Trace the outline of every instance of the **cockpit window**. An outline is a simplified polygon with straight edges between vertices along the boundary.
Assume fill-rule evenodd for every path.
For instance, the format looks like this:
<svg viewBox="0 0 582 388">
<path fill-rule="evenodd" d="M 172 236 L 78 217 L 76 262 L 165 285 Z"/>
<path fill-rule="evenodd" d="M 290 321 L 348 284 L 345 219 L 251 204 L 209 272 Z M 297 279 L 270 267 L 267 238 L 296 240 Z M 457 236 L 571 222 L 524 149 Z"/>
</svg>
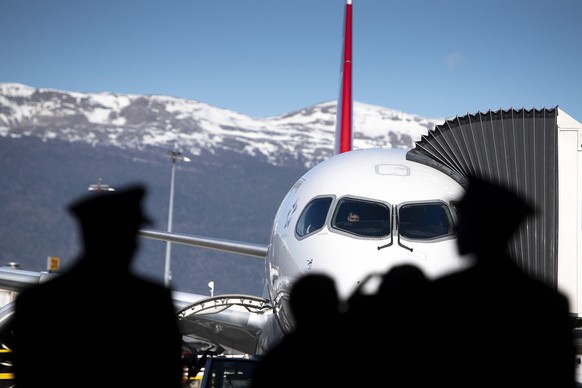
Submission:
<svg viewBox="0 0 582 388">
<path fill-rule="evenodd" d="M 298 236 L 304 236 L 321 229 L 325 224 L 328 211 L 332 202 L 332 197 L 320 197 L 312 200 L 305 208 L 298 221 L 296 228 L 296 232 Z"/>
<path fill-rule="evenodd" d="M 338 203 L 332 221 L 332 227 L 336 229 L 360 236 L 369 237 L 381 237 L 388 236 L 392 230 L 390 225 L 391 215 L 390 209 L 387 204 L 351 198 L 342 198 Z"/>
<path fill-rule="evenodd" d="M 400 207 L 398 212 L 399 224 L 399 234 L 404 237 L 412 239 L 432 239 L 448 235 L 454 233 L 454 225 L 449 208 L 445 203 L 437 202 L 431 203 L 422 203 L 406 204 Z"/>
</svg>

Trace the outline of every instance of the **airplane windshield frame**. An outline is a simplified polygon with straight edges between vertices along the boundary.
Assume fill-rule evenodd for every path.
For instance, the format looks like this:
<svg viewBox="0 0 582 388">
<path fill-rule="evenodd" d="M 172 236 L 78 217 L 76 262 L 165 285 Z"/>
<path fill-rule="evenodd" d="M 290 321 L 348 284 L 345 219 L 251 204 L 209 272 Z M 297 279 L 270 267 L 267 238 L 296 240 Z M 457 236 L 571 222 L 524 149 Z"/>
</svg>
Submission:
<svg viewBox="0 0 582 388">
<path fill-rule="evenodd" d="M 325 226 L 330 207 L 334 199 L 334 196 L 324 196 L 322 197 L 316 197 L 307 204 L 298 219 L 295 229 L 296 236 L 300 238 L 310 235 L 320 230 Z"/>
<path fill-rule="evenodd" d="M 442 201 L 432 201 L 428 202 L 419 202 L 403 203 L 399 205 L 397 209 L 398 221 L 398 232 L 401 237 L 410 240 L 432 240 L 452 237 L 455 233 L 455 223 L 452 210 L 448 204 Z"/>
<path fill-rule="evenodd" d="M 336 204 L 331 224 L 331 229 L 356 236 L 370 238 L 384 238 L 391 235 L 392 227 L 391 222 L 392 218 L 391 206 L 385 202 L 375 201 L 352 197 L 342 197 Z"/>
<path fill-rule="evenodd" d="M 330 231 L 347 235 L 357 238 L 383 239 L 392 235 L 393 224 L 397 228 L 398 236 L 410 241 L 432 241 L 451 238 L 456 234 L 455 226 L 456 222 L 454 210 L 448 203 L 438 200 L 406 202 L 393 206 L 385 202 L 351 196 L 346 196 L 336 200 L 333 195 L 317 196 L 309 201 L 299 217 L 295 227 L 295 234 L 298 239 L 303 239 L 321 231 L 328 223 Z M 393 209 L 397 216 L 393 219 Z M 330 218 L 330 211 L 333 206 L 333 212 Z"/>
</svg>

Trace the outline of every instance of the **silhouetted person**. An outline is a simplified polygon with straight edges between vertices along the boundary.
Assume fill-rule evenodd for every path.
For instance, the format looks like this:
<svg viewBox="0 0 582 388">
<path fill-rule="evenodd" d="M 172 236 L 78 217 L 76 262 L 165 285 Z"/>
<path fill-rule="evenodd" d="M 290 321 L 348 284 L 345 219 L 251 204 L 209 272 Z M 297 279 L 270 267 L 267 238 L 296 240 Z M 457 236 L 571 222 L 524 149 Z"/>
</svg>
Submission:
<svg viewBox="0 0 582 388">
<path fill-rule="evenodd" d="M 15 380 L 18 388 L 37 387 L 112 386 L 179 387 L 182 379 L 182 368 L 180 363 L 181 339 L 170 290 L 159 284 L 147 281 L 132 274 L 129 268 L 137 246 L 137 233 L 141 225 L 150 221 L 142 213 L 141 202 L 146 190 L 141 186 L 133 186 L 123 190 L 93 194 L 72 204 L 69 209 L 79 222 L 83 237 L 84 250 L 71 269 L 54 279 L 25 290 L 16 299 L 13 320 Z"/>
<path fill-rule="evenodd" d="M 410 309 L 419 310 L 415 303 L 421 303 L 421 294 L 425 289 L 428 283 L 428 279 L 420 268 L 411 264 L 401 264 L 391 268 L 382 275 L 381 281 L 375 293 L 367 294 L 359 288 L 352 294 L 348 300 L 348 310 L 346 315 L 353 316 L 353 320 L 360 320 L 361 314 L 368 314 L 381 315 L 393 308 L 400 310 L 403 309 Z M 382 307 L 381 311 L 378 307 Z"/>
<path fill-rule="evenodd" d="M 293 284 L 289 299 L 289 303 L 295 324 L 295 330 L 285 335 L 282 340 L 263 357 L 254 373 L 251 388 L 286 386 L 309 387 L 324 387 L 326 382 L 325 376 L 337 372 L 336 354 L 330 354 L 330 341 L 337 339 L 332 329 L 339 313 L 339 299 L 334 279 L 324 274 L 308 274 L 302 276 Z M 326 359 L 334 358 L 333 371 L 327 370 Z"/>
<path fill-rule="evenodd" d="M 534 215 L 534 209 L 523 200 L 501 187 L 477 178 L 470 178 L 468 188 L 458 205 L 459 222 L 457 228 L 459 253 L 475 259 L 474 264 L 465 270 L 435 280 L 431 288 L 431 317 L 427 322 L 427 341 L 430 345 L 425 365 L 431 368 L 427 372 L 428 380 L 447 387 L 492 387 L 496 386 L 519 387 L 575 387 L 574 367 L 575 353 L 567 298 L 555 289 L 528 275 L 513 261 L 508 252 L 508 241 L 525 218 Z"/>
<path fill-rule="evenodd" d="M 344 332 L 359 338 L 357 350 L 360 356 L 355 358 L 353 370 L 359 372 L 348 374 L 343 382 L 351 386 L 359 386 L 416 387 L 417 383 L 424 359 L 425 343 L 424 332 L 425 328 L 426 300 L 425 294 L 429 281 L 422 270 L 411 264 L 401 264 L 390 268 L 383 276 L 376 292 L 367 295 L 359 289 L 348 299 L 348 310 L 345 315 Z"/>
</svg>

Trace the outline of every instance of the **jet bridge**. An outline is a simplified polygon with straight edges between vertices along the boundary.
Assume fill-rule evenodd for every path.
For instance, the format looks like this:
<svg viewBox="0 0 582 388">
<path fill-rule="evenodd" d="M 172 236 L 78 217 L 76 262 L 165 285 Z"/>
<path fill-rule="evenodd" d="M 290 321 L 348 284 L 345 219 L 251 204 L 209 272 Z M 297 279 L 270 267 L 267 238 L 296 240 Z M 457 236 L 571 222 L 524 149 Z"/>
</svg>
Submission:
<svg viewBox="0 0 582 388">
<path fill-rule="evenodd" d="M 571 312 L 577 316 L 582 317 L 582 124 L 557 107 L 549 109 L 515 109 L 481 112 L 451 119 L 436 127 L 417 142 L 415 148 L 407 152 L 407 158 L 433 167 L 450 175 L 466 188 L 468 175 L 476 175 L 504 185 L 533 204 L 537 210 L 537 215 L 523 223 L 510 242 L 510 252 L 519 265 L 527 272 L 564 292 L 570 300 Z"/>
</svg>

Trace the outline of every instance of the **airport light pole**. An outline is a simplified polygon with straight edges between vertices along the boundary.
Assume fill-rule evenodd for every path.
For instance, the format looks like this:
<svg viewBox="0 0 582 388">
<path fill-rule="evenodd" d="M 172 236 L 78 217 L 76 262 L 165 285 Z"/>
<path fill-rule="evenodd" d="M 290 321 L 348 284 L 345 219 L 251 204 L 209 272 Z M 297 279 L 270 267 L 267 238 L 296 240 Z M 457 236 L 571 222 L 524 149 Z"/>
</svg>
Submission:
<svg viewBox="0 0 582 388">
<path fill-rule="evenodd" d="M 175 174 L 175 170 L 177 161 L 189 162 L 191 160 L 178 151 L 170 151 L 166 154 L 172 161 L 171 179 L 170 190 L 169 208 L 168 217 L 168 225 L 167 229 L 168 233 L 172 233 L 173 211 L 174 190 Z M 166 287 L 170 287 L 171 273 L 170 265 L 171 261 L 171 242 L 167 241 L 165 262 L 164 277 L 164 283 Z"/>
</svg>

